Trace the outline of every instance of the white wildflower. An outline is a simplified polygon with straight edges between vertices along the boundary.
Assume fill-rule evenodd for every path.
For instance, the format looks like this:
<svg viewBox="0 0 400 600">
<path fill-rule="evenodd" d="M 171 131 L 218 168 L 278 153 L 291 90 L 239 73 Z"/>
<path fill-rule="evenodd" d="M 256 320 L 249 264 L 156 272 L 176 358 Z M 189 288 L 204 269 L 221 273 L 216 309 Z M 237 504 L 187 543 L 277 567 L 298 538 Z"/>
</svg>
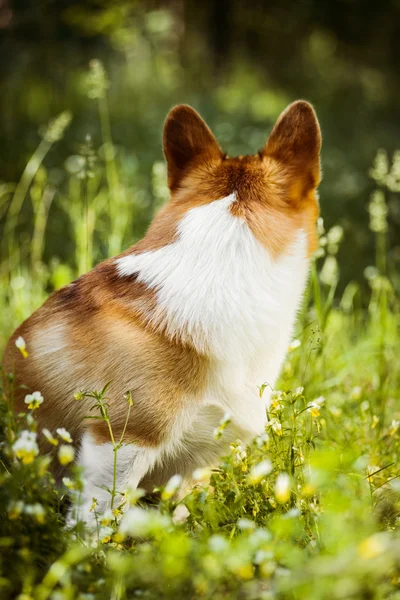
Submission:
<svg viewBox="0 0 400 600">
<path fill-rule="evenodd" d="M 208 543 L 209 547 L 211 551 L 217 554 L 220 554 L 228 549 L 229 549 L 229 544 L 228 540 L 221 535 L 219 534 L 215 534 L 209 538 Z"/>
<path fill-rule="evenodd" d="M 264 431 L 263 433 L 258 436 L 257 435 L 256 442 L 257 446 L 259 449 L 263 449 L 268 445 L 269 439 L 268 433 Z"/>
<path fill-rule="evenodd" d="M 356 386 L 352 388 L 350 395 L 350 398 L 353 400 L 359 400 L 362 394 L 362 390 L 360 386 Z"/>
<path fill-rule="evenodd" d="M 25 358 L 28 356 L 28 352 L 26 350 L 26 344 L 24 338 L 21 336 L 19 336 L 15 341 L 15 345 L 21 353 L 24 358 Z"/>
<path fill-rule="evenodd" d="M 398 430 L 400 426 L 400 421 L 398 420 L 393 419 L 391 423 L 391 425 L 389 429 L 389 435 L 393 436 Z"/>
<path fill-rule="evenodd" d="M 33 410 L 37 408 L 42 404 L 44 400 L 42 394 L 38 391 L 36 391 L 31 394 L 26 395 L 24 401 L 24 403 L 28 405 L 28 408 Z"/>
<path fill-rule="evenodd" d="M 112 538 L 112 536 L 114 532 L 113 528 L 106 526 L 105 527 L 101 527 L 99 533 L 99 539 L 100 543 L 105 544 L 110 542 Z"/>
<path fill-rule="evenodd" d="M 301 346 L 301 342 L 299 339 L 295 339 L 289 344 L 288 349 L 289 353 L 290 352 L 296 349 Z"/>
<path fill-rule="evenodd" d="M 283 434 L 282 424 L 275 418 L 271 418 L 268 422 L 266 426 L 269 428 L 271 428 L 276 435 L 280 436 L 284 435 Z"/>
<path fill-rule="evenodd" d="M 317 398 L 313 401 L 307 403 L 307 411 L 310 412 L 312 417 L 315 418 L 319 416 L 320 415 L 321 405 L 324 401 L 326 399 L 322 396 L 318 398 Z"/>
<path fill-rule="evenodd" d="M 58 451 L 58 457 L 60 464 L 65 466 L 66 465 L 70 464 L 74 459 L 75 452 L 73 447 L 72 446 L 68 446 L 63 444 L 64 445 L 61 445 Z"/>
<path fill-rule="evenodd" d="M 284 504 L 289 500 L 290 496 L 291 489 L 290 484 L 290 478 L 288 474 L 283 472 L 279 474 L 276 481 L 274 490 L 276 499 L 280 504 Z"/>
<path fill-rule="evenodd" d="M 334 256 L 330 255 L 326 258 L 320 273 L 320 278 L 322 282 L 327 285 L 332 287 L 332 286 L 336 285 L 339 277 L 339 269 L 337 260 Z"/>
<path fill-rule="evenodd" d="M 256 524 L 251 520 L 247 518 L 240 518 L 237 522 L 237 526 L 242 530 L 253 530 L 256 528 Z"/>
<path fill-rule="evenodd" d="M 170 518 L 165 515 L 161 515 L 157 510 L 147 510 L 137 507 L 132 507 L 123 515 L 119 528 L 119 533 L 123 535 L 130 535 L 136 537 L 142 537 L 156 533 L 165 529 L 171 524 Z"/>
<path fill-rule="evenodd" d="M 58 441 L 51 433 L 47 428 L 44 428 L 42 431 L 43 434 L 46 438 L 48 442 L 54 446 L 56 446 L 60 443 Z"/>
<path fill-rule="evenodd" d="M 213 434 L 214 439 L 218 440 L 222 437 L 223 433 L 226 428 L 231 422 L 231 414 L 230 412 L 226 412 L 220 421 L 218 427 L 214 429 Z"/>
<path fill-rule="evenodd" d="M 193 471 L 192 475 L 193 479 L 197 482 L 208 483 L 209 480 L 212 472 L 211 469 L 207 468 L 198 468 Z"/>
<path fill-rule="evenodd" d="M 174 524 L 181 524 L 185 522 L 188 518 L 190 514 L 190 512 L 186 506 L 186 505 L 182 504 L 178 504 L 173 513 L 172 520 Z"/>
<path fill-rule="evenodd" d="M 109 525 L 113 519 L 113 514 L 111 510 L 112 509 L 107 509 L 99 518 L 100 525 L 103 527 L 105 527 Z"/>
<path fill-rule="evenodd" d="M 62 480 L 63 484 L 70 490 L 72 491 L 75 490 L 75 482 L 71 478 L 65 477 Z"/>
<path fill-rule="evenodd" d="M 44 523 L 45 519 L 45 511 L 44 507 L 40 504 L 36 503 L 32 505 L 26 505 L 24 509 L 24 513 L 35 518 L 37 522 L 41 524 Z"/>
<path fill-rule="evenodd" d="M 37 443 L 37 436 L 36 432 L 29 431 L 27 430 L 23 430 L 20 435 L 18 439 L 14 442 L 13 447 L 14 452 L 16 457 L 22 460 L 23 463 L 26 464 L 32 463 L 34 459 L 39 453 L 39 449 Z"/>
<path fill-rule="evenodd" d="M 69 432 L 64 428 L 57 428 L 56 431 L 59 436 L 63 441 L 68 443 L 72 443 L 72 438 Z"/>
<path fill-rule="evenodd" d="M 256 485 L 262 481 L 262 479 L 272 471 L 273 467 L 272 462 L 268 459 L 266 459 L 254 466 L 251 470 L 248 476 L 248 482 L 252 485 Z"/>
<path fill-rule="evenodd" d="M 163 491 L 161 496 L 163 500 L 168 500 L 173 497 L 179 488 L 182 482 L 182 476 L 177 474 L 173 476 L 172 476 L 167 483 Z"/>
<path fill-rule="evenodd" d="M 303 395 L 304 389 L 304 387 L 303 386 L 299 386 L 292 392 L 293 398 L 297 398 Z"/>
</svg>

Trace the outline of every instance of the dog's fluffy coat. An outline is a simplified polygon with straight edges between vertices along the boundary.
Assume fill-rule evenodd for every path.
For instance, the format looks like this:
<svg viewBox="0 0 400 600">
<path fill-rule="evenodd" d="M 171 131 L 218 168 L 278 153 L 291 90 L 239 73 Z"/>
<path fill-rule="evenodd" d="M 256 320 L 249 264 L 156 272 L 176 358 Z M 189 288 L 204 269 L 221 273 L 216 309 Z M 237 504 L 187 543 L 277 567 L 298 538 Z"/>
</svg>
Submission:
<svg viewBox="0 0 400 600">
<path fill-rule="evenodd" d="M 77 402 L 72 398 L 77 390 L 98 390 L 111 380 L 107 393 L 111 423 L 116 436 L 122 432 L 128 411 L 124 394 L 130 390 L 134 405 L 125 433 L 126 446 L 120 451 L 118 467 L 118 491 L 141 484 L 149 490 L 178 472 L 188 479 L 194 468 L 214 464 L 228 443 L 239 436 L 244 442 L 263 431 L 270 388 L 274 386 L 283 361 L 307 276 L 309 258 L 316 246 L 315 222 L 318 215 L 316 188 L 320 179 L 320 131 L 313 108 L 302 100 L 290 105 L 278 120 L 264 148 L 255 156 L 230 158 L 222 153 L 214 136 L 199 115 L 189 106 L 176 106 L 166 119 L 163 142 L 172 199 L 156 216 L 145 237 L 118 257 L 105 261 L 73 283 L 54 293 L 45 304 L 19 327 L 8 344 L 4 360 L 5 372 L 15 371 L 15 408 L 22 411 L 24 395 L 39 389 L 46 400 L 37 412 L 39 426 L 52 430 L 61 425 L 67 428 L 80 447 L 78 460 L 86 468 L 86 484 L 83 496 L 83 518 L 89 519 L 89 508 L 94 496 L 100 501 L 100 511 L 106 508 L 109 496 L 101 486 L 112 487 L 113 453 L 107 430 L 103 422 L 85 419 L 90 401 Z M 232 414 L 232 424 L 220 442 L 211 434 L 226 410 Z M 14 345 L 18 335 L 24 338 L 30 355 L 25 360 Z M 269 383 L 262 400 L 259 396 L 258 385 Z"/>
</svg>

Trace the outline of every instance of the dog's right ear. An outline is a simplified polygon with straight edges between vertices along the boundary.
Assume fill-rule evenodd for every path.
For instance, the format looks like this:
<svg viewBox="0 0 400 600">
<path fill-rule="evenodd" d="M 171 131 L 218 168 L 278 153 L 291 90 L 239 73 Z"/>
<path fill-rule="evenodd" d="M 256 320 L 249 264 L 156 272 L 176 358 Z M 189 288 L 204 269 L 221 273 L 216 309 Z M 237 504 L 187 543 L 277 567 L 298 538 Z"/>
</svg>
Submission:
<svg viewBox="0 0 400 600">
<path fill-rule="evenodd" d="M 210 157 L 222 157 L 223 154 L 213 134 L 202 118 L 194 109 L 187 105 L 178 105 L 171 110 L 165 122 L 163 136 L 163 149 L 165 158 L 167 163 L 168 179 L 168 185 L 171 191 L 177 188 L 182 178 L 189 167 L 193 163 L 195 159 L 202 155 L 206 155 Z"/>
</svg>

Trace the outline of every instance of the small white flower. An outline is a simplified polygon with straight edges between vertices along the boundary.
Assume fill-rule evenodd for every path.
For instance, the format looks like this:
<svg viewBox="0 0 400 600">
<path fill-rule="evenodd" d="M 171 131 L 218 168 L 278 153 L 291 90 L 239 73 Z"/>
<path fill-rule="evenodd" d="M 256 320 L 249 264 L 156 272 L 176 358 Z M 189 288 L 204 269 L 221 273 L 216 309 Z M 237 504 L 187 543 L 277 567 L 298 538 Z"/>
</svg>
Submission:
<svg viewBox="0 0 400 600">
<path fill-rule="evenodd" d="M 23 502 L 21 501 L 13 501 L 9 504 L 8 509 L 8 517 L 11 519 L 18 519 L 23 511 L 25 506 Z"/>
<path fill-rule="evenodd" d="M 253 530 L 256 528 L 256 524 L 252 520 L 245 518 L 240 518 L 237 522 L 238 527 L 242 530 Z"/>
<path fill-rule="evenodd" d="M 60 443 L 58 441 L 51 433 L 47 428 L 44 428 L 42 431 L 43 434 L 46 438 L 48 442 L 54 446 L 56 446 Z"/>
<path fill-rule="evenodd" d="M 27 430 L 23 430 L 20 435 L 18 439 L 14 442 L 13 447 L 14 452 L 16 457 L 22 460 L 23 464 L 30 464 L 39 453 L 39 449 L 37 443 L 37 436 L 36 432 L 29 431 Z"/>
<path fill-rule="evenodd" d="M 58 451 L 58 457 L 60 464 L 65 466 L 66 465 L 70 464 L 74 459 L 75 452 L 73 447 L 72 446 L 68 446 L 63 444 L 64 445 L 61 445 Z"/>
<path fill-rule="evenodd" d="M 220 421 L 218 427 L 214 429 L 213 434 L 214 439 L 219 440 L 222 436 L 224 431 L 231 421 L 231 414 L 230 412 L 226 412 Z"/>
<path fill-rule="evenodd" d="M 228 540 L 221 535 L 219 534 L 215 534 L 209 538 L 208 543 L 210 550 L 215 553 L 220 554 L 228 549 L 229 549 L 229 544 Z"/>
<path fill-rule="evenodd" d="M 181 524 L 185 522 L 188 518 L 190 514 L 190 512 L 187 507 L 183 504 L 178 504 L 173 513 L 172 520 L 174 524 Z"/>
<path fill-rule="evenodd" d="M 301 342 L 299 339 L 295 339 L 289 344 L 288 351 L 290 352 L 296 349 L 301 346 Z"/>
<path fill-rule="evenodd" d="M 400 426 L 400 421 L 398 420 L 393 419 L 389 430 L 389 435 L 393 436 L 396 433 Z"/>
<path fill-rule="evenodd" d="M 300 386 L 296 388 L 293 393 L 293 398 L 296 398 L 302 396 L 304 391 L 304 387 L 302 386 Z"/>
<path fill-rule="evenodd" d="M 37 408 L 42 404 L 44 400 L 42 394 L 38 391 L 36 391 L 31 394 L 26 395 L 24 401 L 24 403 L 28 405 L 28 408 L 33 410 Z"/>
<path fill-rule="evenodd" d="M 339 269 L 337 259 L 333 256 L 329 254 L 326 259 L 320 273 L 320 280 L 325 284 L 329 286 L 333 286 L 337 283 L 339 276 Z"/>
<path fill-rule="evenodd" d="M 26 344 L 24 338 L 21 336 L 19 336 L 15 341 L 15 345 L 20 351 L 24 358 L 25 358 L 28 356 L 28 352 L 26 350 Z"/>
<path fill-rule="evenodd" d="M 132 507 L 123 516 L 119 527 L 119 531 L 123 536 L 128 535 L 136 537 L 142 537 L 156 533 L 163 530 L 171 524 L 170 518 L 165 515 L 161 515 L 157 510 L 147 510 L 137 507 Z"/>
<path fill-rule="evenodd" d="M 281 436 L 283 435 L 283 432 L 282 425 L 277 419 L 273 418 L 268 421 L 268 422 L 266 426 L 267 427 L 272 429 L 276 435 Z"/>
<path fill-rule="evenodd" d="M 235 440 L 237 441 L 231 444 L 230 443 L 230 447 L 236 464 L 238 464 L 239 463 L 247 457 L 247 453 L 245 449 L 242 444 L 241 440 Z"/>
<path fill-rule="evenodd" d="M 70 490 L 73 491 L 75 488 L 75 482 L 71 478 L 65 477 L 62 480 L 63 484 Z"/>
<path fill-rule="evenodd" d="M 99 539 L 100 543 L 105 544 L 111 541 L 114 531 L 111 527 L 105 526 L 106 527 L 101 527 L 99 533 Z"/>
<path fill-rule="evenodd" d="M 163 500 L 168 500 L 173 497 L 179 488 L 182 482 L 182 476 L 177 474 L 173 476 L 172 476 L 167 483 L 161 495 Z"/>
<path fill-rule="evenodd" d="M 268 433 L 264 431 L 263 433 L 256 438 L 256 443 L 258 448 L 261 449 L 265 448 L 267 446 L 269 439 Z"/>
<path fill-rule="evenodd" d="M 272 462 L 268 459 L 266 459 L 254 466 L 251 470 L 248 476 L 248 482 L 252 485 L 256 485 L 262 481 L 262 479 L 272 471 L 273 467 Z"/>
<path fill-rule="evenodd" d="M 307 411 L 310 412 L 312 417 L 315 418 L 319 416 L 320 414 L 321 407 L 320 402 L 325 400 L 324 399 L 323 397 L 321 397 L 313 401 L 307 403 Z"/>
<path fill-rule="evenodd" d="M 64 428 L 57 428 L 56 431 L 60 438 L 64 441 L 68 443 L 72 443 L 72 438 L 69 432 Z"/>
<path fill-rule="evenodd" d="M 112 509 L 108 509 L 100 516 L 99 521 L 101 526 L 104 527 L 108 526 L 111 522 L 113 519 L 113 514 L 111 510 Z"/>
<path fill-rule="evenodd" d="M 350 394 L 350 398 L 353 400 L 357 400 L 361 398 L 362 392 L 362 390 L 360 386 L 357 386 L 353 387 Z"/>
<path fill-rule="evenodd" d="M 289 500 L 290 496 L 291 489 L 290 484 L 290 476 L 286 473 L 280 473 L 277 478 L 274 489 L 275 495 L 276 500 L 281 504 L 285 503 Z"/>
<path fill-rule="evenodd" d="M 37 521 L 39 523 L 44 523 L 45 519 L 45 511 L 42 505 L 38 503 L 36 503 L 32 505 L 27 505 L 25 506 L 24 513 L 34 517 Z"/>
<path fill-rule="evenodd" d="M 212 472 L 211 469 L 207 468 L 198 468 L 193 471 L 192 475 L 193 479 L 197 482 L 207 483 L 208 482 Z"/>
</svg>

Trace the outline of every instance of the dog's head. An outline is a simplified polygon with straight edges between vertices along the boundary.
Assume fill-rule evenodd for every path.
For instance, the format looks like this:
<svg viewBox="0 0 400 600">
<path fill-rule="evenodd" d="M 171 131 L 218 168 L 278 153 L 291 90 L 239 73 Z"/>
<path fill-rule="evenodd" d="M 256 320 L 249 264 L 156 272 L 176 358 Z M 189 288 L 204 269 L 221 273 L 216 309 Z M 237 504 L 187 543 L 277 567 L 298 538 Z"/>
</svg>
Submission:
<svg viewBox="0 0 400 600">
<path fill-rule="evenodd" d="M 171 110 L 165 122 L 163 138 L 163 147 L 168 169 L 168 183 L 171 193 L 171 200 L 155 219 L 146 240 L 155 247 L 173 240 L 176 234 L 177 224 L 190 209 L 229 197 L 233 200 L 228 207 L 231 214 L 246 222 L 258 240 L 275 256 L 281 254 L 301 229 L 307 234 L 307 247 L 310 255 L 317 247 L 315 224 L 319 211 L 316 189 L 320 181 L 320 163 L 321 133 L 316 115 L 311 105 L 304 101 L 295 101 L 280 115 L 265 145 L 256 155 L 231 157 L 224 154 L 212 132 L 197 112 L 188 105 L 179 105 Z"/>
</svg>

